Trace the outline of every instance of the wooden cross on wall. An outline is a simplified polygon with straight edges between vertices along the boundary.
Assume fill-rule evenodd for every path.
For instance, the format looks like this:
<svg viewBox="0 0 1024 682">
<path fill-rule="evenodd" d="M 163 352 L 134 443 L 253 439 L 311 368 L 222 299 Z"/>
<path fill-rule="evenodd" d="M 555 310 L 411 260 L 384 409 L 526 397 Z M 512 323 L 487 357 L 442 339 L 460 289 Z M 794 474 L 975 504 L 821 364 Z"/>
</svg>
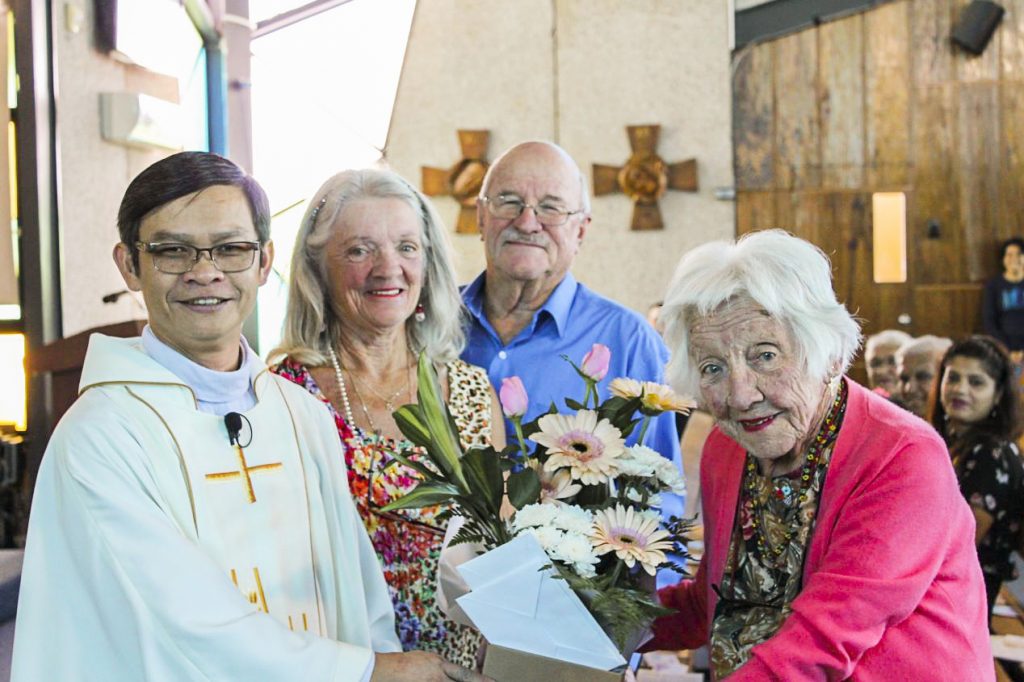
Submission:
<svg viewBox="0 0 1024 682">
<path fill-rule="evenodd" d="M 422 191 L 429 196 L 453 196 L 461 206 L 456 226 L 456 233 L 473 234 L 478 232 L 476 217 L 476 202 L 483 183 L 483 179 L 489 165 L 486 159 L 489 136 L 489 130 L 457 130 L 462 157 L 451 169 L 442 169 L 422 166 Z"/>
<path fill-rule="evenodd" d="M 627 126 L 632 154 L 623 167 L 593 164 L 594 194 L 598 196 L 618 192 L 624 193 L 634 201 L 631 229 L 636 230 L 663 229 L 663 223 L 658 201 L 668 189 L 693 192 L 698 190 L 696 159 L 691 159 L 669 165 L 657 155 L 656 151 L 661 125 Z"/>
</svg>

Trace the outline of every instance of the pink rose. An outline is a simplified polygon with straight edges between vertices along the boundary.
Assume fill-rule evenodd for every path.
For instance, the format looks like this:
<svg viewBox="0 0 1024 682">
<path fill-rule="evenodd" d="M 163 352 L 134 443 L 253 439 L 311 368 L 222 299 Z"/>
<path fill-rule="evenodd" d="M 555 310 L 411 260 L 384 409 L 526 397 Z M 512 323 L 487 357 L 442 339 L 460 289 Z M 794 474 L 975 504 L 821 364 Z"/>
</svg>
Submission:
<svg viewBox="0 0 1024 682">
<path fill-rule="evenodd" d="M 506 417 L 510 419 L 523 416 L 528 408 L 528 396 L 520 377 L 514 376 L 502 379 L 502 383 L 499 393 L 499 397 L 503 412 Z"/>
<path fill-rule="evenodd" d="M 601 381 L 608 373 L 610 361 L 610 351 L 608 347 L 602 344 L 593 344 L 592 348 L 584 357 L 581 366 L 582 372 L 596 382 Z"/>
</svg>

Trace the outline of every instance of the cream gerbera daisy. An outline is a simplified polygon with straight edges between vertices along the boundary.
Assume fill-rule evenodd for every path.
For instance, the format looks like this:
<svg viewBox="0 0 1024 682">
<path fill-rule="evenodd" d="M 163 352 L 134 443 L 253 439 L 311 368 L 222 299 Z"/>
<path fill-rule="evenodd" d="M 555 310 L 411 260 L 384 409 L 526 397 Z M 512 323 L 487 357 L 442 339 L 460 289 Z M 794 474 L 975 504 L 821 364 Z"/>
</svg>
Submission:
<svg viewBox="0 0 1024 682">
<path fill-rule="evenodd" d="M 541 487 L 540 494 L 540 502 L 544 504 L 566 504 L 560 501 L 575 495 L 582 490 L 582 485 L 573 482 L 570 471 L 566 469 L 561 469 L 552 473 L 541 468 L 537 472 Z"/>
<path fill-rule="evenodd" d="M 624 451 L 624 441 L 620 431 L 606 419 L 598 420 L 597 412 L 592 410 L 580 410 L 575 415 L 547 414 L 538 421 L 540 431 L 532 436 L 532 440 L 548 449 L 549 456 L 543 467 L 548 472 L 569 468 L 573 479 L 589 485 L 603 483 L 616 473 L 616 461 Z"/>
<path fill-rule="evenodd" d="M 642 382 L 628 378 L 615 378 L 609 385 L 609 389 L 613 395 L 628 399 L 640 397 L 642 403 L 641 412 L 653 415 L 668 411 L 672 411 L 686 414 L 696 406 L 696 402 L 689 396 L 681 396 L 666 385 L 648 381 Z"/>
<path fill-rule="evenodd" d="M 666 561 L 665 551 L 672 547 L 668 532 L 658 528 L 658 520 L 651 515 L 641 513 L 617 504 L 614 509 L 604 509 L 595 514 L 594 530 L 591 539 L 597 554 L 602 555 L 613 551 L 631 569 L 638 561 L 648 574 L 654 575 L 658 565 Z"/>
</svg>

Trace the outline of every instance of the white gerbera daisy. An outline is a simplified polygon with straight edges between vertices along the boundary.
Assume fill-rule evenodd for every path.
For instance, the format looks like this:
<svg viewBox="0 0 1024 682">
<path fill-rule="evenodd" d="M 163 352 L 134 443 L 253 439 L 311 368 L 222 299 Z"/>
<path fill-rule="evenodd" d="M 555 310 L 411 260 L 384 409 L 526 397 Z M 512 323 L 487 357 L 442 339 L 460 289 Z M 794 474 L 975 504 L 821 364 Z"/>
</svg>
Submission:
<svg viewBox="0 0 1024 682">
<path fill-rule="evenodd" d="M 573 479 L 589 485 L 603 483 L 616 474 L 616 461 L 624 452 L 624 441 L 620 431 L 606 419 L 598 420 L 597 412 L 590 410 L 580 410 L 574 415 L 548 414 L 539 420 L 540 431 L 532 436 L 532 440 L 548 449 L 549 456 L 544 466 L 545 471 L 554 471 L 569 467 Z"/>
<path fill-rule="evenodd" d="M 613 551 L 631 569 L 638 561 L 647 574 L 654 575 L 657 567 L 666 560 L 665 551 L 672 548 L 668 533 L 658 528 L 658 522 L 649 515 L 638 513 L 633 509 L 617 505 L 612 509 L 605 509 L 597 512 L 595 516 L 594 532 L 591 540 L 595 547 L 595 551 L 599 556 Z"/>
</svg>

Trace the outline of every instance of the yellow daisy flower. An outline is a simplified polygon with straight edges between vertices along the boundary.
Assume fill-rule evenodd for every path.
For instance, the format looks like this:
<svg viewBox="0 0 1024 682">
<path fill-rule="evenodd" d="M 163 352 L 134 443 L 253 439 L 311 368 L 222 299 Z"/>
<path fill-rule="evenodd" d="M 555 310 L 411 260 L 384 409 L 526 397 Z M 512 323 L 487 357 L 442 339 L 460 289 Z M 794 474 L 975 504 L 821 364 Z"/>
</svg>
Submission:
<svg viewBox="0 0 1024 682">
<path fill-rule="evenodd" d="M 666 385 L 648 381 L 642 382 L 628 378 L 615 378 L 609 385 L 609 389 L 613 395 L 628 399 L 641 397 L 642 405 L 641 409 L 644 413 L 655 414 L 671 411 L 687 414 L 696 406 L 696 402 L 689 396 L 681 396 Z"/>
</svg>

